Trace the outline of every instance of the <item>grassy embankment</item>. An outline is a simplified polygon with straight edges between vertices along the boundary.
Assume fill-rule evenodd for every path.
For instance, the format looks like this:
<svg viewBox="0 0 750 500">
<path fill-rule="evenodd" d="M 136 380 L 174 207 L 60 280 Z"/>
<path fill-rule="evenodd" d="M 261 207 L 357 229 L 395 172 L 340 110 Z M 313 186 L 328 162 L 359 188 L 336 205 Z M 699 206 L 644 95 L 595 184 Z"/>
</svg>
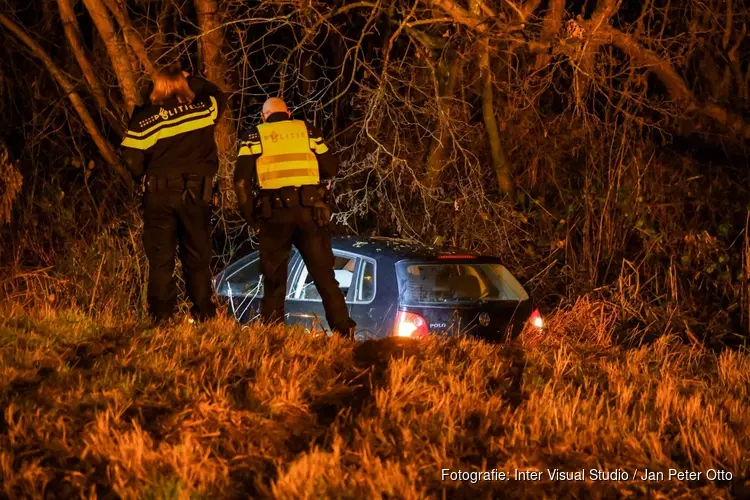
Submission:
<svg viewBox="0 0 750 500">
<path fill-rule="evenodd" d="M 360 345 L 348 341 L 311 336 L 295 329 L 241 329 L 232 320 L 219 319 L 198 327 L 184 323 L 169 329 L 153 329 L 104 317 L 93 320 L 73 311 L 28 313 L 5 305 L 0 323 L 0 497 L 188 498 L 250 497 L 306 498 L 484 498 L 502 494 L 515 497 L 580 496 L 608 497 L 652 493 L 655 498 L 745 496 L 750 465 L 750 414 L 747 409 L 750 380 L 750 354 L 736 351 L 714 352 L 667 335 L 646 346 L 627 346 L 614 344 L 615 313 L 605 305 L 583 301 L 548 318 L 548 331 L 542 336 L 524 335 L 515 347 L 501 347 L 464 339 L 367 343 Z M 635 469 L 702 471 L 701 480 L 580 482 L 556 481 L 454 482 L 440 480 L 444 467 L 454 471 L 619 469 L 632 475 Z M 706 469 L 729 470 L 735 479 L 725 483 L 705 480 Z"/>
</svg>

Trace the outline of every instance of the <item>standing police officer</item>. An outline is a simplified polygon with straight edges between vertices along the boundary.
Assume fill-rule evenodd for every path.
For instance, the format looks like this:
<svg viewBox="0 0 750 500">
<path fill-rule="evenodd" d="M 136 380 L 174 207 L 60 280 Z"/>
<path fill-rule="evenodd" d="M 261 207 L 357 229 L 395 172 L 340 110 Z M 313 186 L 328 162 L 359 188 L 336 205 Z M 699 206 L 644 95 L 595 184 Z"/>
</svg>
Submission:
<svg viewBox="0 0 750 500">
<path fill-rule="evenodd" d="M 191 76 L 173 65 L 161 71 L 154 79 L 148 103 L 134 110 L 127 133 L 122 143 L 124 157 L 137 181 L 144 175 L 144 245 L 150 268 L 147 294 L 149 313 L 155 322 L 162 323 L 174 316 L 177 299 L 177 287 L 174 279 L 175 251 L 178 244 L 188 294 L 193 304 L 191 311 L 196 320 L 205 320 L 217 314 L 212 298 L 210 263 L 212 252 L 210 233 L 211 201 L 213 193 L 213 178 L 218 170 L 218 158 L 214 135 L 214 129 L 226 104 L 226 99 L 216 86 L 204 79 Z"/>
<path fill-rule="evenodd" d="M 338 173 L 338 162 L 327 146 L 319 130 L 312 125 L 300 120 L 293 120 L 285 102 L 277 97 L 266 100 L 262 110 L 263 123 L 252 129 L 241 142 L 235 173 L 235 188 L 243 216 L 252 226 L 257 216 L 260 220 L 259 240 L 261 269 L 264 279 L 264 294 L 261 313 L 265 322 L 283 321 L 289 253 L 293 243 L 299 251 L 322 299 L 328 325 L 334 333 L 353 338 L 356 325 L 349 315 L 344 296 L 334 275 L 334 257 L 332 252 L 329 225 L 331 212 L 326 203 L 327 191 L 321 184 L 321 179 L 331 179 Z"/>
</svg>

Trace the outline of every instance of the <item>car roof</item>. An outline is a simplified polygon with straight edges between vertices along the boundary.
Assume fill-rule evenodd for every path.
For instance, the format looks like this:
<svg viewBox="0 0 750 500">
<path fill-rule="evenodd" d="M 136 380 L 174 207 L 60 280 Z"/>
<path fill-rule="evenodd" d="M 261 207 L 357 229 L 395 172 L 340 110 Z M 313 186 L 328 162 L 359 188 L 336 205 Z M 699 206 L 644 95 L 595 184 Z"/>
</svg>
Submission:
<svg viewBox="0 0 750 500">
<path fill-rule="evenodd" d="M 476 253 L 460 249 L 432 246 L 413 240 L 374 236 L 363 237 L 357 236 L 335 236 L 331 238 L 332 249 L 361 255 L 372 258 L 385 259 L 395 262 L 403 260 L 421 260 L 428 261 L 437 260 L 442 256 L 453 255 L 459 257 L 466 256 L 478 263 L 502 263 L 502 259 L 497 257 L 483 256 Z M 234 258 L 232 264 L 250 253 L 242 253 Z M 251 253 L 257 254 L 258 250 L 254 248 Z"/>
<path fill-rule="evenodd" d="M 419 259 L 432 260 L 441 255 L 465 255 L 478 256 L 474 253 L 463 251 L 457 249 L 441 248 L 406 239 L 379 237 L 336 236 L 332 238 L 332 246 L 336 249 L 372 257 L 385 256 L 394 260 L 411 259 Z"/>
</svg>

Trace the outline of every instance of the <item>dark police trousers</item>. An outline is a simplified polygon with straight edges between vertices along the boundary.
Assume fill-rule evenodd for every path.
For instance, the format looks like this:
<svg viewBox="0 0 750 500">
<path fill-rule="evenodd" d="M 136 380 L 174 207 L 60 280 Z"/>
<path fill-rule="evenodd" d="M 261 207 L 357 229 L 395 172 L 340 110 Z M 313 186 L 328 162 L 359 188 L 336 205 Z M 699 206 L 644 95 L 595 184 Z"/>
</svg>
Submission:
<svg viewBox="0 0 750 500">
<path fill-rule="evenodd" d="M 178 291 L 174 277 L 175 253 L 178 244 L 188 296 L 193 304 L 191 311 L 197 319 L 202 320 L 215 316 L 216 309 L 212 299 L 210 264 L 212 253 L 210 234 L 211 207 L 201 196 L 200 186 L 196 185 L 187 192 L 184 178 L 171 176 L 159 179 L 159 187 L 152 179 L 150 190 L 144 196 L 144 245 L 149 264 L 149 277 L 147 295 L 150 315 L 157 321 L 168 320 L 175 312 Z"/>
<path fill-rule="evenodd" d="M 270 218 L 261 218 L 259 235 L 261 271 L 264 277 L 264 295 L 262 302 L 261 314 L 264 321 L 283 321 L 289 256 L 292 244 L 298 249 L 315 284 L 324 306 L 327 321 L 331 330 L 343 335 L 353 334 L 356 323 L 350 318 L 343 293 L 340 289 L 333 270 L 335 260 L 332 252 L 330 231 L 325 227 L 321 227 L 313 220 L 312 208 L 299 205 L 291 208 L 281 207 L 274 207 Z"/>
</svg>

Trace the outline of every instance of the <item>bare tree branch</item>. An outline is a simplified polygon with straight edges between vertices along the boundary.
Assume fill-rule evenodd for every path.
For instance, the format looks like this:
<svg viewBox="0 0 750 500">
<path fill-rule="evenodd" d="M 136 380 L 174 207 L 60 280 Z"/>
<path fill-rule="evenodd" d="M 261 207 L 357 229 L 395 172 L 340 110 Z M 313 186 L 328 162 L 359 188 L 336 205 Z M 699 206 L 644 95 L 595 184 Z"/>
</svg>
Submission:
<svg viewBox="0 0 750 500">
<path fill-rule="evenodd" d="M 599 0 L 591 19 L 587 24 L 589 36 L 586 40 L 580 52 L 577 63 L 579 70 L 576 74 L 576 80 L 574 84 L 574 90 L 579 107 L 583 107 L 583 100 L 587 94 L 593 78 L 595 58 L 600 46 L 600 41 L 593 35 L 603 26 L 609 26 L 609 20 L 615 12 L 621 0 Z"/>
<path fill-rule="evenodd" d="M 541 0 L 527 0 L 524 4 L 522 10 L 524 15 L 523 22 L 527 22 L 528 18 L 532 16 L 534 12 L 539 6 L 541 4 Z"/>
<path fill-rule="evenodd" d="M 432 7 L 438 7 L 453 18 L 457 22 L 466 26 L 480 33 L 487 32 L 488 26 L 481 21 L 478 17 L 462 7 L 452 0 L 422 0 L 423 2 Z"/>
<path fill-rule="evenodd" d="M 146 73 L 153 76 L 155 71 L 142 40 L 140 35 L 133 26 L 126 11 L 118 4 L 116 0 L 104 0 L 107 7 L 115 18 L 123 33 L 126 41 L 138 58 Z"/>
<path fill-rule="evenodd" d="M 2 25 L 29 49 L 34 56 L 41 61 L 51 75 L 63 89 L 70 100 L 75 110 L 105 161 L 112 165 L 120 176 L 128 182 L 131 177 L 119 161 L 111 144 L 104 138 L 94 120 L 88 111 L 83 101 L 76 91 L 74 85 L 55 64 L 47 53 L 24 30 L 4 14 L 0 13 L 0 25 Z"/>
<path fill-rule="evenodd" d="M 496 16 L 496 13 L 481 0 L 476 0 L 476 2 L 479 8 L 485 15 L 485 16 L 493 18 Z M 511 0 L 504 0 L 512 6 L 510 7 L 515 7 Z"/>
<path fill-rule="evenodd" d="M 740 116 L 732 113 L 717 104 L 711 103 L 702 105 L 689 88 L 684 80 L 667 60 L 641 45 L 629 35 L 615 28 L 609 27 L 602 30 L 601 33 L 607 36 L 607 40 L 628 54 L 632 61 L 646 68 L 657 76 L 666 87 L 673 100 L 680 104 L 689 112 L 699 111 L 723 125 L 728 127 L 744 139 L 750 139 L 750 125 Z"/>
<path fill-rule="evenodd" d="M 591 19 L 592 31 L 595 31 L 600 28 L 602 24 L 608 23 L 610 18 L 613 16 L 620 4 L 621 0 L 598 0 L 597 7 L 594 12 Z"/>
<path fill-rule="evenodd" d="M 99 109 L 108 116 L 112 116 L 108 111 L 109 104 L 103 87 L 97 75 L 86 54 L 77 19 L 74 12 L 70 0 L 57 0 L 60 15 L 66 36 L 75 57 L 80 67 L 84 77 L 91 90 Z M 116 120 L 112 120 L 112 124 L 121 135 L 124 130 L 121 124 Z"/>
<path fill-rule="evenodd" d="M 549 3 L 548 10 L 544 18 L 543 26 L 542 39 L 544 41 L 550 41 L 559 31 L 562 25 L 562 22 L 564 18 L 565 8 L 564 10 L 565 0 L 550 0 Z"/>
<path fill-rule="evenodd" d="M 128 114 L 132 113 L 134 108 L 140 101 L 137 91 L 136 82 L 128 55 L 119 36 L 116 32 L 107 10 L 101 0 L 83 0 L 99 33 L 103 40 L 121 90 L 124 96 Z"/>
</svg>

